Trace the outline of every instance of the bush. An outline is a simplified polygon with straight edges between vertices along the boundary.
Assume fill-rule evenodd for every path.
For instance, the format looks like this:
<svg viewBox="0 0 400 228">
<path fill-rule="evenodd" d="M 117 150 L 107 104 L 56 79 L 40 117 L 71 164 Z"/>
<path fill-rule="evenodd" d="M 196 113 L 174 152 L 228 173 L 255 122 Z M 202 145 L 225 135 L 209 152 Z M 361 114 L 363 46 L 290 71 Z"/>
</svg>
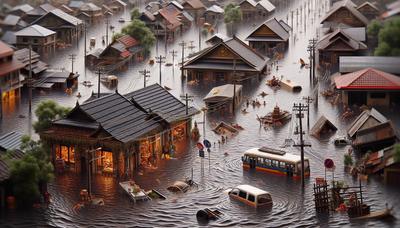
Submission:
<svg viewBox="0 0 400 228">
<path fill-rule="evenodd" d="M 345 154 L 344 157 L 344 165 L 348 167 L 353 165 L 353 159 L 351 155 L 349 154 Z"/>
</svg>

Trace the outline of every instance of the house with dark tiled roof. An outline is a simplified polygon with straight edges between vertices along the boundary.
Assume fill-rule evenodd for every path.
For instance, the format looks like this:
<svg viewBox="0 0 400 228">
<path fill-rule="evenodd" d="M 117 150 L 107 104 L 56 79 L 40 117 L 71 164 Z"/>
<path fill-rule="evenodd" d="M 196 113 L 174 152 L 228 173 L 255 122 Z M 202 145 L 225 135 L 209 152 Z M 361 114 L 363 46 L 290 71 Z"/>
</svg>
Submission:
<svg viewBox="0 0 400 228">
<path fill-rule="evenodd" d="M 86 171 L 82 169 L 87 160 L 96 157 L 102 158 L 93 164 L 92 173 L 110 174 L 114 176 L 132 176 L 138 168 L 156 168 L 161 158 L 167 154 L 183 153 L 189 140 L 188 136 L 191 128 L 191 117 L 199 112 L 195 109 L 188 107 L 158 84 L 157 84 L 123 95 L 117 92 L 92 99 L 81 104 L 77 103 L 75 107 L 65 118 L 54 121 L 50 127 L 40 135 L 42 140 L 51 145 L 53 162 L 60 160 L 64 161 L 72 172 L 79 173 Z M 87 151 L 95 148 L 101 148 L 91 154 Z"/>
<path fill-rule="evenodd" d="M 334 81 L 336 89 L 341 92 L 342 102 L 347 105 L 388 106 L 392 104 L 400 104 L 400 77 L 372 68 L 365 68 L 365 69 L 335 77 Z"/>
<path fill-rule="evenodd" d="M 222 22 L 223 18 L 224 10 L 223 8 L 217 5 L 212 5 L 205 10 L 204 14 L 205 22 L 211 23 L 212 24 L 220 22 Z"/>
<path fill-rule="evenodd" d="M 274 52 L 283 52 L 288 45 L 290 33 L 287 29 L 286 24 L 281 23 L 275 18 L 271 18 L 262 24 L 254 30 L 247 36 L 246 41 L 250 41 L 249 42 L 250 47 L 260 52 L 269 56 L 272 56 Z"/>
<path fill-rule="evenodd" d="M 201 0 L 185 0 L 181 5 L 183 6 L 183 10 L 186 11 L 192 15 L 196 23 L 198 23 L 200 18 L 203 17 L 206 8 L 202 2 Z"/>
<path fill-rule="evenodd" d="M 338 67 L 339 61 L 339 56 L 354 56 L 363 55 L 367 48 L 366 44 L 365 44 L 357 38 L 363 36 L 355 36 L 350 33 L 346 32 L 342 29 L 336 29 L 335 31 L 326 35 L 319 40 L 317 44 L 317 48 L 319 57 L 319 65 L 329 68 L 334 69 Z"/>
<path fill-rule="evenodd" d="M 55 52 L 56 44 L 56 32 L 43 27 L 39 25 L 34 24 L 19 31 L 15 33 L 16 37 L 16 48 L 26 48 L 30 45 L 32 48 L 32 50 L 41 54 L 46 55 Z"/>
<path fill-rule="evenodd" d="M 236 80 L 249 80 L 262 77 L 260 76 L 265 73 L 267 68 L 267 63 L 269 59 L 260 54 L 235 36 L 233 38 L 221 40 L 221 42 L 217 42 L 212 46 L 204 49 L 185 62 L 182 67 L 187 76 L 189 81 L 198 81 L 205 84 L 214 83 L 220 84 L 233 83 L 233 72 L 236 71 Z"/>
<path fill-rule="evenodd" d="M 369 20 L 377 19 L 379 17 L 380 13 L 380 11 L 378 7 L 374 4 L 368 1 L 367 1 L 357 6 L 357 10 L 360 12 Z"/>
<path fill-rule="evenodd" d="M 357 7 L 352 1 L 348 0 L 343 0 L 335 3 L 332 7 L 325 15 L 322 19 L 321 22 L 325 28 L 330 28 L 334 29 L 338 27 L 338 25 L 343 24 L 352 27 L 366 27 L 369 21 L 356 7 Z"/>
<path fill-rule="evenodd" d="M 250 20 L 265 18 L 271 14 L 275 9 L 275 7 L 270 1 L 266 0 L 257 1 L 253 0 L 242 0 L 239 4 L 243 17 L 243 20 L 247 21 Z"/>
<path fill-rule="evenodd" d="M 28 27 L 28 23 L 19 16 L 13 15 L 14 14 L 9 14 L 2 20 L 0 20 L 0 28 L 4 31 L 17 31 L 26 27 L 27 25 Z"/>
<path fill-rule="evenodd" d="M 34 21 L 40 17 L 44 15 L 52 10 L 56 9 L 57 8 L 53 6 L 50 4 L 46 3 L 41 5 L 40 5 L 32 10 L 27 12 L 26 15 L 25 20 L 30 23 Z"/>
<path fill-rule="evenodd" d="M 36 24 L 56 32 L 57 34 L 56 36 L 57 42 L 72 43 L 78 37 L 82 34 L 83 28 L 83 21 L 59 9 L 54 9 L 36 20 L 31 24 Z"/>
</svg>

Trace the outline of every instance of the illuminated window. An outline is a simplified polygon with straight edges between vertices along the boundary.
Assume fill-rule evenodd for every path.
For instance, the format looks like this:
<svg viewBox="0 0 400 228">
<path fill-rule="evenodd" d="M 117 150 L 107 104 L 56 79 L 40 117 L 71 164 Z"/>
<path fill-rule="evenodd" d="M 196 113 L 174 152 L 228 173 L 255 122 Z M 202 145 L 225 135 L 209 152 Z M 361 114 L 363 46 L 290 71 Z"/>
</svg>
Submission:
<svg viewBox="0 0 400 228">
<path fill-rule="evenodd" d="M 69 146 L 57 146 L 56 149 L 56 157 L 57 159 L 61 159 L 68 163 L 75 163 L 75 151 L 73 146 L 67 147 Z"/>
<path fill-rule="evenodd" d="M 96 151 L 97 165 L 98 167 L 101 171 L 106 172 L 113 172 L 113 156 L 112 152 L 106 151 L 98 151 L 97 153 Z"/>
</svg>

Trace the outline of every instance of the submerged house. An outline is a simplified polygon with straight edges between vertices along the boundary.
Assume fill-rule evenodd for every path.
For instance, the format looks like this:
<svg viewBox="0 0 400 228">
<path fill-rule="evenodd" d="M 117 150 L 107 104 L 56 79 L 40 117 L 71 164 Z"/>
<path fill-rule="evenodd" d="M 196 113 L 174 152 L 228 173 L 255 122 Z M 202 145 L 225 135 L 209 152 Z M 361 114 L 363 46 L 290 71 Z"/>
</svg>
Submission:
<svg viewBox="0 0 400 228">
<path fill-rule="evenodd" d="M 246 39 L 249 43 L 250 47 L 264 54 L 271 56 L 276 51 L 280 52 L 284 51 L 288 45 L 289 39 L 289 35 L 290 37 L 289 31 L 283 21 L 279 21 L 275 18 L 271 18 L 262 24 L 251 33 Z"/>
<path fill-rule="evenodd" d="M 361 55 L 367 50 L 367 46 L 360 40 L 341 29 L 338 29 L 333 32 L 326 35 L 319 40 L 317 44 L 317 48 L 319 57 L 319 64 L 328 68 L 334 68 L 338 67 L 339 61 L 340 56 L 352 56 Z"/>
<path fill-rule="evenodd" d="M 205 22 L 207 22 L 211 24 L 215 24 L 223 20 L 224 9 L 217 5 L 213 5 L 209 7 L 208 7 L 204 13 Z"/>
<path fill-rule="evenodd" d="M 270 15 L 275 9 L 275 7 L 270 1 L 266 0 L 261 0 L 257 2 L 253 0 L 244 0 L 239 3 L 239 4 L 243 17 L 245 21 L 257 19 L 264 18 Z"/>
<path fill-rule="evenodd" d="M 26 15 L 25 20 L 30 23 L 34 21 L 47 13 L 57 8 L 52 5 L 47 3 L 44 4 L 40 5 L 34 9 L 26 13 Z"/>
<path fill-rule="evenodd" d="M 220 84 L 232 83 L 234 79 L 237 80 L 244 80 L 259 79 L 266 72 L 267 68 L 268 59 L 257 52 L 236 37 L 235 37 L 218 42 L 214 45 L 203 50 L 193 57 L 184 63 L 182 68 L 189 81 L 198 81 L 204 84 L 215 83 Z M 235 79 L 233 73 L 236 72 Z"/>
<path fill-rule="evenodd" d="M 380 11 L 377 6 L 370 2 L 366 1 L 358 6 L 357 9 L 360 12 L 369 20 L 377 19 L 379 16 L 380 15 Z"/>
<path fill-rule="evenodd" d="M 330 121 L 324 116 L 321 116 L 310 130 L 310 135 L 311 135 L 319 139 L 323 137 L 332 135 L 333 133 L 337 131 L 337 127 Z"/>
<path fill-rule="evenodd" d="M 57 41 L 67 43 L 69 44 L 75 41 L 77 37 L 81 36 L 83 29 L 83 21 L 59 9 L 55 9 L 47 13 L 32 23 L 32 24 L 36 24 L 56 32 L 57 34 Z"/>
<path fill-rule="evenodd" d="M 222 110 L 222 111 L 227 113 L 231 113 L 235 112 L 234 107 L 239 107 L 242 100 L 242 85 L 225 84 L 225 85 L 214 87 L 210 91 L 203 99 L 206 105 L 208 111 L 211 112 L 218 110 Z"/>
<path fill-rule="evenodd" d="M 9 14 L 2 20 L 0 20 L 0 28 L 4 31 L 16 31 L 24 28 L 29 25 L 28 24 L 27 22 L 23 20 L 20 16 Z"/>
<path fill-rule="evenodd" d="M 16 50 L 14 53 L 14 57 L 22 63 L 23 63 L 25 68 L 21 69 L 21 73 L 26 76 L 29 75 L 30 68 L 32 71 L 32 76 L 35 78 L 40 74 L 47 70 L 48 68 L 48 64 L 40 60 L 40 56 L 37 52 L 31 51 L 31 60 L 29 60 L 29 49 L 27 48 L 21 48 L 23 49 Z M 29 62 L 31 62 L 31 67 L 29 63 Z"/>
<path fill-rule="evenodd" d="M 321 24 L 326 28 L 336 29 L 341 24 L 343 24 L 352 27 L 366 27 L 369 21 L 361 12 L 357 10 L 356 5 L 352 1 L 348 0 L 342 0 L 342 1 L 334 3 L 332 7 L 321 20 Z"/>
<path fill-rule="evenodd" d="M 193 16 L 196 23 L 199 23 L 200 18 L 203 17 L 204 13 L 206 9 L 205 5 L 203 4 L 201 0 L 184 0 L 183 4 L 182 2 L 183 10 L 187 12 Z"/>
<path fill-rule="evenodd" d="M 388 121 L 389 120 L 375 109 L 373 107 L 372 109 L 363 111 L 352 123 L 348 129 L 347 133 L 350 138 L 354 138 L 356 135 L 358 131 L 365 129 L 384 123 Z"/>
<path fill-rule="evenodd" d="M 186 107 L 182 102 L 160 86 L 155 84 L 123 96 L 117 92 L 79 104 L 64 118 L 53 122 L 50 128 L 39 136 L 52 147 L 51 153 L 53 162 L 62 160 L 70 171 L 77 173 L 85 173 L 88 167 L 86 162 L 91 159 L 97 159 L 89 166 L 89 170 L 93 173 L 105 174 L 119 177 L 132 176 L 136 169 L 156 166 L 163 153 L 182 152 L 184 147 L 179 147 L 187 142 L 191 124 L 191 117 L 199 111 L 195 109 Z M 95 151 L 89 151 L 101 147 Z"/>
<path fill-rule="evenodd" d="M 354 138 L 352 142 L 352 146 L 356 149 L 361 150 L 374 150 L 383 148 L 394 144 L 396 140 L 397 136 L 394 125 L 391 121 L 388 121 L 383 123 L 367 128 L 357 131 L 355 139 Z"/>
<path fill-rule="evenodd" d="M 43 27 L 39 25 L 34 24 L 19 31 L 15 33 L 16 37 L 16 48 L 27 48 L 31 46 L 33 51 L 37 52 L 43 55 L 51 54 L 55 52 L 56 44 L 56 32 Z"/>
<path fill-rule="evenodd" d="M 353 105 L 386 106 L 400 102 L 400 77 L 372 68 L 365 68 L 365 69 L 342 75 L 334 78 L 335 85 L 337 90 L 341 91 L 343 105 Z"/>
</svg>

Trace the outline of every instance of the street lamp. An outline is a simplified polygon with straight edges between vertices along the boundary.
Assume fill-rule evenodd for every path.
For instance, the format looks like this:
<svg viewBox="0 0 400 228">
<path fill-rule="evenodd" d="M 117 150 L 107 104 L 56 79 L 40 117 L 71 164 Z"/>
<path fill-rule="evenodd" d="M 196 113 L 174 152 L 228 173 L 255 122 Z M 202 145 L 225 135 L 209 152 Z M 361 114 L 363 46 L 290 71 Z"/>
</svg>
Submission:
<svg viewBox="0 0 400 228">
<path fill-rule="evenodd" d="M 103 157 L 98 157 L 100 158 L 96 158 L 90 159 L 92 160 L 87 159 L 87 164 L 88 180 L 88 189 L 89 197 L 91 197 L 91 173 L 90 164 L 94 161 L 98 159 L 100 159 Z M 87 153 L 90 154 L 88 153 L 93 153 L 99 151 L 103 150 L 101 149 L 103 148 L 99 147 L 96 149 L 92 150 L 88 150 Z M 93 157 L 95 157 L 94 155 Z"/>
</svg>

